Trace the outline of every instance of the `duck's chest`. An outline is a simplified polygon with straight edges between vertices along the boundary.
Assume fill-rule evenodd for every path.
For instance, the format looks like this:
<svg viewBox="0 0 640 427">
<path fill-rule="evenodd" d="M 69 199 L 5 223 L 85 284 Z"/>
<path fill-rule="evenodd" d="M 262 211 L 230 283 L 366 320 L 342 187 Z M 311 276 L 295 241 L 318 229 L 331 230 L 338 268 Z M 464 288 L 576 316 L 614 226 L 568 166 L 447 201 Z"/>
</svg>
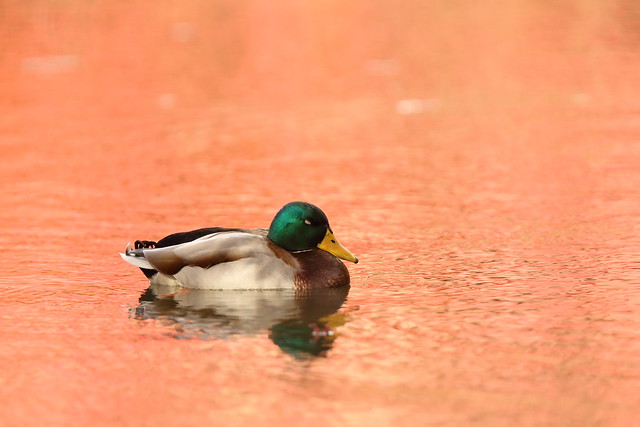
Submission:
<svg viewBox="0 0 640 427">
<path fill-rule="evenodd" d="M 294 279 L 296 287 L 301 288 L 328 288 L 344 286 L 350 284 L 350 276 L 347 267 L 336 257 L 322 250 L 312 250 L 307 252 L 297 253 L 295 257 L 300 266 L 296 271 Z"/>
</svg>

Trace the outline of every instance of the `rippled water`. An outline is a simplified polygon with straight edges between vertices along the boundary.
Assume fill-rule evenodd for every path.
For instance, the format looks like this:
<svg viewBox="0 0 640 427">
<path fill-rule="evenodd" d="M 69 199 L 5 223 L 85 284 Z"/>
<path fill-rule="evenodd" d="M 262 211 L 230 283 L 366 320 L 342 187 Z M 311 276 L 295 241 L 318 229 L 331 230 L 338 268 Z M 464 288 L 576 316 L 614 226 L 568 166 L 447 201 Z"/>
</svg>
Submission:
<svg viewBox="0 0 640 427">
<path fill-rule="evenodd" d="M 496 2 L 327 2 L 275 4 L 257 0 L 245 2 L 150 3 L 6 2 L 0 10 L 0 201 L 0 269 L 0 363 L 0 425 L 196 425 L 221 423 L 237 425 L 633 425 L 640 422 L 639 216 L 640 210 L 640 8 L 632 1 Z M 118 257 L 128 242 L 206 226 L 266 227 L 281 204 L 300 198 L 323 207 L 339 240 L 361 259 L 351 269 L 351 288 L 313 293 L 190 291 L 148 287 L 145 277 Z"/>
</svg>

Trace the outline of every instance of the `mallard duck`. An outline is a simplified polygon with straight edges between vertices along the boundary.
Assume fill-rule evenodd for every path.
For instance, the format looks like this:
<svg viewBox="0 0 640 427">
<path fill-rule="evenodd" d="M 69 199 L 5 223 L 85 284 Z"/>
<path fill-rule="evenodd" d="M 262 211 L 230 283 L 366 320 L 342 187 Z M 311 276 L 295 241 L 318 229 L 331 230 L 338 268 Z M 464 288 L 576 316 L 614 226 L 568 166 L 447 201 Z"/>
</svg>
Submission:
<svg viewBox="0 0 640 427">
<path fill-rule="evenodd" d="M 349 272 L 340 259 L 357 263 L 358 259 L 337 241 L 322 210 L 312 204 L 304 202 L 291 202 L 282 207 L 275 216 L 268 229 L 207 228 L 172 234 L 158 241 L 135 241 L 135 249 L 128 244 L 122 258 L 134 266 L 140 267 L 152 284 L 177 285 L 187 288 L 202 289 L 274 289 L 327 288 L 348 285 L 350 281 Z"/>
</svg>

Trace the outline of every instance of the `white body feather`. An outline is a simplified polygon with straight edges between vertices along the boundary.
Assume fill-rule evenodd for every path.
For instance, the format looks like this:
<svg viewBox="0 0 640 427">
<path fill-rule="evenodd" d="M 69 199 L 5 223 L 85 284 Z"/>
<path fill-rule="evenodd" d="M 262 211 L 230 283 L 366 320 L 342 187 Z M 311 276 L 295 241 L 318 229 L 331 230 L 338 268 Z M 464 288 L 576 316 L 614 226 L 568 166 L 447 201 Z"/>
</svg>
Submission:
<svg viewBox="0 0 640 427">
<path fill-rule="evenodd" d="M 183 286 L 196 289 L 294 289 L 294 269 L 279 259 L 266 256 L 258 256 L 219 264 L 206 268 L 195 266 L 186 266 L 173 276 Z"/>
<path fill-rule="evenodd" d="M 190 242 L 162 248 L 142 250 L 143 256 L 129 254 L 121 254 L 124 260 L 137 267 L 161 271 L 151 278 L 151 283 L 161 285 L 178 285 L 195 289 L 294 289 L 295 258 L 288 256 L 287 261 L 277 256 L 269 246 L 264 236 L 241 232 L 224 232 L 208 235 Z M 172 274 L 162 274 L 168 268 L 176 271 Z"/>
</svg>

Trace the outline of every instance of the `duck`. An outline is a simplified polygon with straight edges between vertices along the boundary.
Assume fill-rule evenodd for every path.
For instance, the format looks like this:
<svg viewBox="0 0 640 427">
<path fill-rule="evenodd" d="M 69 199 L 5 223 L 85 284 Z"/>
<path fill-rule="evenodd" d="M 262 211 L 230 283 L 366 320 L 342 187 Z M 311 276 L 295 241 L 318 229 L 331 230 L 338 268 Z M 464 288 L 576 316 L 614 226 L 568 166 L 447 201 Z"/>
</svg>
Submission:
<svg viewBox="0 0 640 427">
<path fill-rule="evenodd" d="M 121 257 L 130 264 L 140 268 L 152 285 L 174 286 L 190 289 L 308 289 L 331 288 L 351 285 L 349 271 L 341 260 L 358 263 L 358 258 L 338 242 L 330 226 L 326 215 L 319 207 L 307 202 L 296 201 L 285 204 L 275 215 L 268 229 L 251 229 L 212 227 L 171 234 L 157 241 L 137 240 L 132 248 L 130 242 Z"/>
</svg>

